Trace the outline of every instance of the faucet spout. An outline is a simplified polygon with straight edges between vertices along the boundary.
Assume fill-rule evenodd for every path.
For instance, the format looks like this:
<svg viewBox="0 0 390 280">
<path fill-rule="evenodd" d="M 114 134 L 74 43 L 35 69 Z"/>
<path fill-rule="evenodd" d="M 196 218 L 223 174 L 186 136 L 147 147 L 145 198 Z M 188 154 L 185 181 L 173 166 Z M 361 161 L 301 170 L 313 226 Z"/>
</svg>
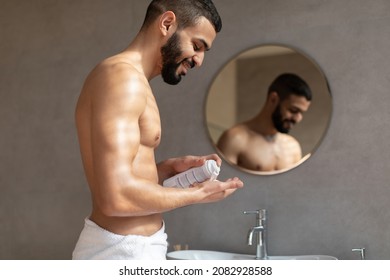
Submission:
<svg viewBox="0 0 390 280">
<path fill-rule="evenodd" d="M 248 232 L 247 244 L 249 245 L 253 245 L 253 236 L 256 232 L 258 234 L 264 230 L 264 227 L 262 226 L 254 226 L 256 227 L 252 227 Z"/>
<path fill-rule="evenodd" d="M 256 235 L 256 258 L 254 259 L 267 259 L 267 245 L 266 238 L 267 234 L 266 223 L 266 210 L 264 209 L 259 209 L 261 210 L 251 211 L 245 211 L 244 214 L 256 214 L 256 225 L 250 228 L 248 232 L 247 239 L 247 244 L 252 246 L 253 242 L 253 236 Z"/>
</svg>

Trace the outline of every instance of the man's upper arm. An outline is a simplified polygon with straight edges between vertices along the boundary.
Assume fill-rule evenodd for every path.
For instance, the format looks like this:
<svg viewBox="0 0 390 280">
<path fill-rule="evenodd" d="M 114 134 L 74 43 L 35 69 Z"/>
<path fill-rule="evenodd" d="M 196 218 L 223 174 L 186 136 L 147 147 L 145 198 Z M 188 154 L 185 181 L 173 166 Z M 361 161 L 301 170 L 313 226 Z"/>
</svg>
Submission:
<svg viewBox="0 0 390 280">
<path fill-rule="evenodd" d="M 113 69 L 105 69 L 96 77 L 95 82 L 92 103 L 92 113 L 91 140 L 95 178 L 97 186 L 105 192 L 114 191 L 114 188 L 119 187 L 132 173 L 131 164 L 138 150 L 140 143 L 140 129 L 138 123 L 139 118 L 145 108 L 146 100 L 144 95 L 140 89 L 138 80 L 129 78 L 129 69 L 125 66 L 113 66 Z"/>
</svg>

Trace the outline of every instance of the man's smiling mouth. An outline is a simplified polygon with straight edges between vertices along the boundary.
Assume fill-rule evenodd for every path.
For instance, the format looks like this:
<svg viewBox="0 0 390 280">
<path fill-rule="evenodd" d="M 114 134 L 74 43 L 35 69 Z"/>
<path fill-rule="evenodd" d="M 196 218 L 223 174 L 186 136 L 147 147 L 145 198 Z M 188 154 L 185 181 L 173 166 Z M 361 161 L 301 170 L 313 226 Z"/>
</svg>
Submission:
<svg viewBox="0 0 390 280">
<path fill-rule="evenodd" d="M 187 59 L 185 60 L 180 64 L 182 64 L 184 68 L 183 73 L 183 75 L 186 75 L 188 71 L 189 70 L 195 67 L 195 65 L 194 61 L 190 60 L 191 59 Z"/>
</svg>

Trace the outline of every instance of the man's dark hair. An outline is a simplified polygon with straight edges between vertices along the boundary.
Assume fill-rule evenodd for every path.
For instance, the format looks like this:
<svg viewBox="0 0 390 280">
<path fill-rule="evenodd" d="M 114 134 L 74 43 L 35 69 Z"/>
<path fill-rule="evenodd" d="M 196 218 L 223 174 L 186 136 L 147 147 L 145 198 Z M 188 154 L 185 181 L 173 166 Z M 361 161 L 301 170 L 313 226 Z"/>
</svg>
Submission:
<svg viewBox="0 0 390 280">
<path fill-rule="evenodd" d="M 211 0 L 153 0 L 148 7 L 143 25 L 145 27 L 149 26 L 157 17 L 167 11 L 171 11 L 175 13 L 177 19 L 178 25 L 179 30 L 195 25 L 199 19 L 202 16 L 209 20 L 212 25 L 217 33 L 221 30 L 222 26 L 222 22 L 216 8 Z"/>
<path fill-rule="evenodd" d="M 287 97 L 292 94 L 305 97 L 310 102 L 312 98 L 312 93 L 310 88 L 306 82 L 301 78 L 297 75 L 289 73 L 285 73 L 277 77 L 271 84 L 268 90 L 268 95 L 272 92 L 276 92 L 279 96 L 282 101 Z"/>
</svg>

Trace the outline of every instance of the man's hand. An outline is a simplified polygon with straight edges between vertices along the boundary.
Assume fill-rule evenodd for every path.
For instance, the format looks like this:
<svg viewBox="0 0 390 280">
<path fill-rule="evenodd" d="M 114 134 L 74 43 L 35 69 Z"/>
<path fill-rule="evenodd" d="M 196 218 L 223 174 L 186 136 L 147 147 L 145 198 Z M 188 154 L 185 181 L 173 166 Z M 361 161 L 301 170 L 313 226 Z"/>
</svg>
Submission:
<svg viewBox="0 0 390 280">
<path fill-rule="evenodd" d="M 227 197 L 233 193 L 238 189 L 243 187 L 244 185 L 242 181 L 236 177 L 228 179 L 224 182 L 216 180 L 214 181 L 207 181 L 198 184 L 194 184 L 192 187 L 195 191 L 195 193 L 200 195 L 200 199 L 198 203 L 206 203 L 215 202 L 223 199 Z"/>
<path fill-rule="evenodd" d="M 212 154 L 204 156 L 193 156 L 191 155 L 178 158 L 173 158 L 169 159 L 157 164 L 157 168 L 159 177 L 159 182 L 161 185 L 164 180 L 189 169 L 195 167 L 201 166 L 208 160 L 215 160 L 218 166 L 221 166 L 222 161 L 220 157 L 216 154 Z"/>
</svg>

